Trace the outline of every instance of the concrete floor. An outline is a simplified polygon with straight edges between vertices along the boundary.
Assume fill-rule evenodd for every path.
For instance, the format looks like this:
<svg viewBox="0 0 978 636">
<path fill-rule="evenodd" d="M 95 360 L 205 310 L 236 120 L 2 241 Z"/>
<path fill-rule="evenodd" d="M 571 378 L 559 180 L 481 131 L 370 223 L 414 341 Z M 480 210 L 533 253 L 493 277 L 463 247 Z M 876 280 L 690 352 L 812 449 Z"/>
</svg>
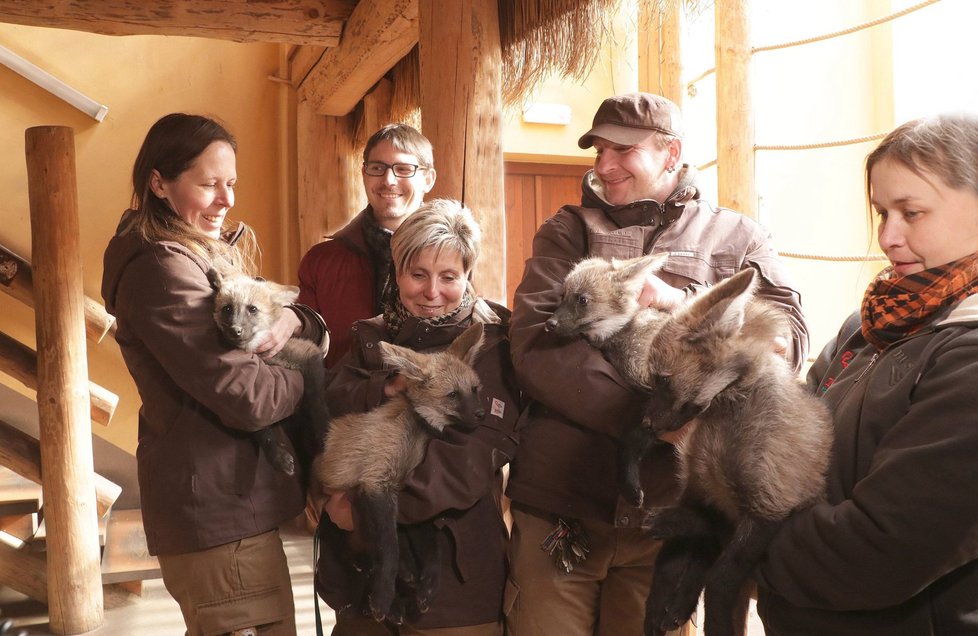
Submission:
<svg viewBox="0 0 978 636">
<path fill-rule="evenodd" d="M 145 581 L 142 596 L 133 596 L 113 587 L 106 588 L 104 626 L 89 633 L 85 636 L 181 636 L 184 632 L 184 626 L 179 608 L 164 588 L 161 579 Z M 312 537 L 303 530 L 283 529 L 282 537 L 290 567 L 296 608 L 298 636 L 311 636 L 315 634 L 314 597 L 312 582 Z M 0 614 L 5 618 L 13 618 L 18 629 L 26 630 L 28 636 L 55 636 L 50 630 L 45 607 L 8 589 L 0 587 Z M 764 636 L 764 630 L 752 603 L 748 625 L 748 636 Z M 329 634 L 334 622 L 333 611 L 320 602 L 325 634 Z M 697 634 L 702 636 L 703 630 L 700 624 Z M 701 605 L 699 616 L 703 616 Z"/>
<path fill-rule="evenodd" d="M 86 633 L 87 636 L 181 636 L 185 631 L 181 613 L 177 604 L 169 595 L 160 579 L 144 581 L 142 596 L 131 595 L 113 586 L 106 587 L 104 623 L 101 628 Z M 314 602 L 312 563 L 312 536 L 303 531 L 283 529 L 282 537 L 290 567 L 297 618 L 297 633 L 302 636 L 315 635 Z M 5 618 L 14 618 L 16 629 L 26 630 L 28 636 L 52 636 L 45 607 L 10 590 L 0 587 L 0 614 Z M 334 621 L 333 612 L 321 602 L 325 634 L 329 634 Z"/>
</svg>

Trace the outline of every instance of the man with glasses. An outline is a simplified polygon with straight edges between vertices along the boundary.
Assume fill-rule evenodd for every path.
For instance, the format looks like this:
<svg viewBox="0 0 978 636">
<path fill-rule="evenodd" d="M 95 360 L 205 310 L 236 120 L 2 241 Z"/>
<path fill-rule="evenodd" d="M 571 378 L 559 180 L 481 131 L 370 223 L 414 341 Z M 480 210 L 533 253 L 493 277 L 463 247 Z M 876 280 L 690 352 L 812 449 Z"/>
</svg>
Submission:
<svg viewBox="0 0 978 636">
<path fill-rule="evenodd" d="M 366 143 L 362 173 L 368 206 L 329 239 L 312 247 L 302 260 L 298 272 L 300 291 L 298 302 L 310 306 L 323 316 L 331 332 L 331 346 L 325 361 L 330 367 L 347 352 L 350 346 L 349 330 L 353 323 L 382 313 L 383 299 L 391 269 L 390 237 L 406 217 L 417 210 L 434 184 L 436 178 L 430 141 L 414 128 L 405 124 L 390 124 L 375 132 Z"/>
</svg>

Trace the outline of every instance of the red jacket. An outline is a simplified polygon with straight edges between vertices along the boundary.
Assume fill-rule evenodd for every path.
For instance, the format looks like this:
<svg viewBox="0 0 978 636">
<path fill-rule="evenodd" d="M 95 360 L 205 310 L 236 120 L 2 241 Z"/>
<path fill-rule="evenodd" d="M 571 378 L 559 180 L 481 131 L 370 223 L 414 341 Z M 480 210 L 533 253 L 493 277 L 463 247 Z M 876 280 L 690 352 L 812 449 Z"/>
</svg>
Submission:
<svg viewBox="0 0 978 636">
<path fill-rule="evenodd" d="M 349 351 L 351 344 L 350 328 L 356 321 L 369 318 L 378 314 L 374 288 L 374 265 L 366 245 L 363 232 L 364 216 L 373 212 L 369 205 L 346 225 L 327 240 L 312 247 L 301 260 L 298 272 L 300 292 L 298 303 L 306 305 L 317 311 L 325 320 L 331 336 L 331 343 L 326 359 L 326 366 L 331 367 Z"/>
</svg>

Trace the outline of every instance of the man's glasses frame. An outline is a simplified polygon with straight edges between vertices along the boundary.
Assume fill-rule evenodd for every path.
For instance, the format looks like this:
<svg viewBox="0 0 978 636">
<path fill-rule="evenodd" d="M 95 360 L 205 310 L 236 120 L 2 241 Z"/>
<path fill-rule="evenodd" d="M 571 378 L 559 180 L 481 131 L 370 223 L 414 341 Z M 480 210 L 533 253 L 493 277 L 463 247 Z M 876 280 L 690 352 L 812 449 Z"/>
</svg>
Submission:
<svg viewBox="0 0 978 636">
<path fill-rule="evenodd" d="M 402 163 L 389 164 L 379 161 L 365 161 L 362 166 L 363 173 L 368 176 L 383 177 L 390 169 L 396 178 L 410 178 L 415 176 L 418 170 L 428 170 L 428 168 L 414 164 Z"/>
</svg>

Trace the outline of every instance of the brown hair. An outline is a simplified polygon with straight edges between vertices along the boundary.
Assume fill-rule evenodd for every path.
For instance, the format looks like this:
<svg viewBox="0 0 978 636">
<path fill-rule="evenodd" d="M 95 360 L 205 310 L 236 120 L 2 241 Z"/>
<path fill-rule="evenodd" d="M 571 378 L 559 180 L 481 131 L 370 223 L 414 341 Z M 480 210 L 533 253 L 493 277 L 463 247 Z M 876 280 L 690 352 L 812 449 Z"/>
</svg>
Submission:
<svg viewBox="0 0 978 636">
<path fill-rule="evenodd" d="M 878 147 L 867 156 L 865 173 L 867 197 L 871 197 L 871 175 L 873 167 L 882 159 L 890 159 L 898 162 L 922 177 L 924 172 L 935 175 L 949 187 L 954 189 L 969 188 L 978 195 L 978 115 L 962 114 L 943 114 L 914 120 L 897 127 L 882 140 Z"/>
<path fill-rule="evenodd" d="M 384 126 L 373 134 L 367 141 L 363 154 L 363 162 L 368 161 L 371 150 L 383 141 L 389 141 L 394 148 L 400 152 L 414 155 L 418 159 L 420 167 L 429 168 L 434 168 L 432 143 L 416 129 L 406 124 L 400 123 L 395 123 Z"/>
<path fill-rule="evenodd" d="M 210 259 L 222 257 L 235 263 L 251 273 L 256 273 L 257 247 L 250 229 L 243 234 L 236 249 L 230 249 L 226 243 L 206 236 L 174 212 L 165 201 L 154 195 L 150 187 L 152 174 L 155 169 L 165 181 L 173 181 L 192 166 L 197 159 L 213 142 L 226 142 L 236 153 L 237 143 L 233 135 L 213 118 L 174 112 L 159 119 L 148 131 L 133 166 L 132 181 L 131 221 L 125 231 L 133 231 L 149 242 L 170 241 L 177 242 L 198 255 Z"/>
</svg>

